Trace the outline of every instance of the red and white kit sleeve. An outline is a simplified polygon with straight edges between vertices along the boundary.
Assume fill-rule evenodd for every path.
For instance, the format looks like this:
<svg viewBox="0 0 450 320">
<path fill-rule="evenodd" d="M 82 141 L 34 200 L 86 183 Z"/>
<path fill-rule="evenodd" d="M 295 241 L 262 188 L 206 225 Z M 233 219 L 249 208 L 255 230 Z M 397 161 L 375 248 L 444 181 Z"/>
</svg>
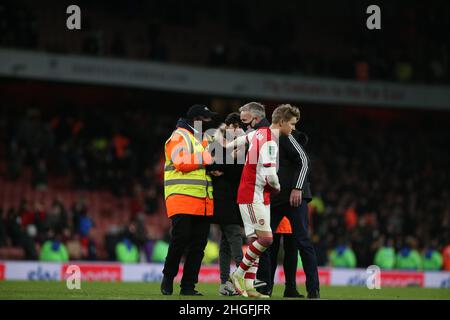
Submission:
<svg viewBox="0 0 450 320">
<path fill-rule="evenodd" d="M 276 142 L 270 139 L 269 139 L 261 146 L 259 154 L 260 166 L 257 167 L 260 171 L 260 175 L 264 177 L 270 186 L 275 189 L 279 190 L 280 186 L 277 174 L 277 164 L 278 146 Z"/>
</svg>

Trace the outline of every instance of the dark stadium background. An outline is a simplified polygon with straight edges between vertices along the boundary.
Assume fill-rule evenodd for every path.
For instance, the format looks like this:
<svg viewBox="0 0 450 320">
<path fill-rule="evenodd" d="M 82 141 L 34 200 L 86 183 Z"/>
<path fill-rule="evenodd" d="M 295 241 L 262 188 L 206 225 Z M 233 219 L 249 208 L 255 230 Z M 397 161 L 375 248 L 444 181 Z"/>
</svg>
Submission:
<svg viewBox="0 0 450 320">
<path fill-rule="evenodd" d="M 144 250 L 147 244 L 168 240 L 169 223 L 164 211 L 161 174 L 164 142 L 169 136 L 177 119 L 194 103 L 205 103 L 220 114 L 219 120 L 248 101 L 259 100 L 271 110 L 280 103 L 288 102 L 300 106 L 302 114 L 298 128 L 309 135 L 308 149 L 313 166 L 312 193 L 325 204 L 323 210 L 311 209 L 313 239 L 321 266 L 329 265 L 327 253 L 341 243 L 354 249 L 358 267 L 364 268 L 372 264 L 375 252 L 384 242 L 390 240 L 397 251 L 407 246 L 422 253 L 431 248 L 441 253 L 450 243 L 450 130 L 450 100 L 448 94 L 442 108 L 332 103 L 318 103 L 217 95 L 88 83 L 64 82 L 4 76 L 0 81 L 0 260 L 38 260 L 40 247 L 47 238 L 54 235 L 80 253 L 75 260 L 115 260 L 115 245 L 125 233 L 132 233 L 135 244 Z M 368 83 L 379 82 L 412 86 L 423 85 L 448 89 L 450 82 L 450 6 L 448 1 L 415 2 L 409 1 L 377 1 L 382 9 L 382 30 L 369 31 L 365 27 L 365 8 L 373 2 L 352 0 L 323 2 L 310 0 L 272 3 L 257 1 L 94 1 L 77 1 L 82 13 L 82 30 L 70 31 L 65 28 L 67 1 L 20 1 L 3 1 L 0 5 L 0 48 L 55 53 L 63 55 L 119 59 L 226 70 L 250 71 Z M 65 212 L 65 218 L 56 217 L 51 224 L 42 219 L 34 235 L 23 220 L 38 211 L 42 217 Z M 86 215 L 94 225 L 85 233 L 79 230 L 79 218 Z M 124 156 L 117 156 L 120 143 L 124 143 Z M 211 241 L 218 241 L 217 231 L 212 230 Z"/>
</svg>

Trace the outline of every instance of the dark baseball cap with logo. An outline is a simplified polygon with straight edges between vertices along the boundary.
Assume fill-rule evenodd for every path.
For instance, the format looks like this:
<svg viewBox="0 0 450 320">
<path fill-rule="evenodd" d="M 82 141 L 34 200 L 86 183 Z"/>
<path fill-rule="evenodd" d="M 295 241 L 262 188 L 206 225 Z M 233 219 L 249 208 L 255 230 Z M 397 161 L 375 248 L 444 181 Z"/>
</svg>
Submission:
<svg viewBox="0 0 450 320">
<path fill-rule="evenodd" d="M 199 104 L 195 104 L 189 108 L 186 115 L 188 119 L 193 119 L 193 118 L 202 116 L 206 118 L 211 118 L 217 115 L 217 113 L 216 112 L 212 112 L 207 106 Z"/>
</svg>

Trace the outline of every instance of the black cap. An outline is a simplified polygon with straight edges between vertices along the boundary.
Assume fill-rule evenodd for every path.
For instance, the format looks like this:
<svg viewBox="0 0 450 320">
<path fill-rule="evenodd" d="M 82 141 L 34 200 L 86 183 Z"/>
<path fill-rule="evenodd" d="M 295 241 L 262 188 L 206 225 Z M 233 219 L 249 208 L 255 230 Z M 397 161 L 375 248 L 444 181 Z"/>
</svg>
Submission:
<svg viewBox="0 0 450 320">
<path fill-rule="evenodd" d="M 191 106 L 188 111 L 186 115 L 188 119 L 193 119 L 193 118 L 202 116 L 206 118 L 211 118 L 216 115 L 218 114 L 216 113 L 211 111 L 207 106 L 198 104 L 194 104 L 196 105 Z"/>
</svg>

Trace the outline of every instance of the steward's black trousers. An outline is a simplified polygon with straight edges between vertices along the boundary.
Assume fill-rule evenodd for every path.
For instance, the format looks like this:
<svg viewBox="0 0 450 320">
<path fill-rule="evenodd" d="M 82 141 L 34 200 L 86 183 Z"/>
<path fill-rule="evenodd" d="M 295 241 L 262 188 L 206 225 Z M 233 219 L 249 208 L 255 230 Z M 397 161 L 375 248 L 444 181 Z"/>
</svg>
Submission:
<svg viewBox="0 0 450 320">
<path fill-rule="evenodd" d="M 182 290 L 193 290 L 197 282 L 202 260 L 204 256 L 204 250 L 206 246 L 209 233 L 210 225 L 208 218 L 202 216 L 198 216 L 186 214 L 177 214 L 171 217 L 172 227 L 172 238 L 169 247 L 163 271 L 164 276 L 171 279 L 175 278 L 178 272 L 181 258 L 185 252 L 185 259 L 183 271 L 183 275 L 180 286 Z"/>
<path fill-rule="evenodd" d="M 308 207 L 306 201 L 303 201 L 299 207 L 291 207 L 289 203 L 271 208 L 271 227 L 272 231 L 275 231 L 283 217 L 286 216 L 290 222 L 297 249 L 298 249 L 301 257 L 306 278 L 306 286 L 307 292 L 314 292 L 319 289 L 319 281 L 317 265 L 317 259 L 313 245 L 309 237 L 308 228 Z M 271 247 L 261 255 L 257 277 L 258 279 L 268 283 L 267 289 L 271 290 L 273 286 L 273 280 L 271 276 L 272 263 L 276 263 L 276 261 L 271 262 L 270 255 Z"/>
</svg>

